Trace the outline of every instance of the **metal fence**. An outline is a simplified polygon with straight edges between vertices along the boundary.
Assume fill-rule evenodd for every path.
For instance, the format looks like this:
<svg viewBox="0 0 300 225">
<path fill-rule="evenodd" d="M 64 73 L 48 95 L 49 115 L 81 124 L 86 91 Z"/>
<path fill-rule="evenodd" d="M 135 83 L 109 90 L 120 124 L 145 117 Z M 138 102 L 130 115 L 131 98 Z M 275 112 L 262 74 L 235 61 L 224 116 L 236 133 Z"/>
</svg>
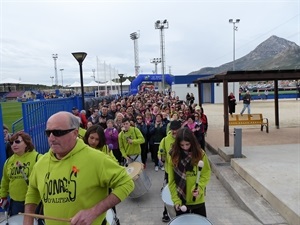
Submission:
<svg viewBox="0 0 300 225">
<path fill-rule="evenodd" d="M 6 159 L 6 152 L 4 138 L 4 132 L 2 132 L 4 131 L 0 132 L 0 166 L 1 164 L 0 171 L 0 178 L 2 178 L 2 170 L 4 163 Z M 3 127 L 2 109 L 1 105 L 0 104 L 0 123 L 2 126 Z"/>
<path fill-rule="evenodd" d="M 54 99 L 22 103 L 22 113 L 23 117 L 17 121 L 12 125 L 13 129 L 13 133 L 18 131 L 23 130 L 31 136 L 35 147 L 38 152 L 43 154 L 48 151 L 49 147 L 46 136 L 44 132 L 48 118 L 52 115 L 60 111 L 66 111 L 70 112 L 74 106 L 80 109 L 82 104 L 81 97 L 77 96 L 75 97 Z M 91 98 L 85 99 L 85 109 L 92 107 L 98 107 L 98 104 L 105 99 L 109 102 L 113 100 L 114 96 L 107 97 Z"/>
<path fill-rule="evenodd" d="M 66 111 L 71 112 L 74 106 L 78 108 L 78 109 L 82 109 L 82 103 L 81 96 L 75 96 L 75 97 L 44 100 L 39 101 L 27 102 L 22 103 L 22 116 L 24 116 L 12 124 L 12 132 L 14 133 L 23 130 L 30 135 L 33 141 L 36 151 L 43 154 L 47 152 L 49 149 L 48 141 L 44 131 L 45 131 L 47 121 L 50 116 L 60 111 Z M 99 103 L 105 99 L 108 103 L 113 100 L 118 96 L 104 96 L 106 97 L 93 98 L 89 98 L 85 99 L 85 109 L 92 107 L 98 107 Z M 6 160 L 6 153 L 4 140 L 4 136 L 3 132 L 0 132 L 0 179 L 2 176 L 2 169 L 4 164 Z M 2 108 L 0 104 L 0 125 L 3 125 Z"/>
<path fill-rule="evenodd" d="M 23 130 L 31 136 L 36 150 L 41 153 L 44 153 L 48 151 L 49 147 L 46 135 L 45 135 L 44 131 L 46 127 L 46 123 L 49 117 L 57 112 L 62 111 L 67 111 L 71 112 L 73 106 L 77 106 L 78 98 L 71 97 L 73 98 L 63 98 L 59 99 L 47 100 L 32 102 L 27 102 L 22 104 L 22 108 L 23 122 L 24 128 Z M 18 123 L 22 123 L 21 119 Z"/>
</svg>

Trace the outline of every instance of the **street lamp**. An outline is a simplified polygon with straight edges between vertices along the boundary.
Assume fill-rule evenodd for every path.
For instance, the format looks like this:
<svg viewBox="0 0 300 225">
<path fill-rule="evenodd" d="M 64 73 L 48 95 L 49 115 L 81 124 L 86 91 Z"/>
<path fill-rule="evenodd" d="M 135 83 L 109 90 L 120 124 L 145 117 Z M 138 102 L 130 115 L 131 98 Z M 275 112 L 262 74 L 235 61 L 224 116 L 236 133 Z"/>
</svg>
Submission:
<svg viewBox="0 0 300 225">
<path fill-rule="evenodd" d="M 77 61 L 78 61 L 80 70 L 80 77 L 81 87 L 82 103 L 82 109 L 85 109 L 84 94 L 83 76 L 82 66 L 82 62 L 83 62 L 87 54 L 88 53 L 82 52 L 74 52 L 76 53 L 72 53 L 72 54 Z"/>
<path fill-rule="evenodd" d="M 235 31 L 238 31 L 238 27 L 235 24 L 240 22 L 240 19 L 236 19 L 235 22 L 233 19 L 229 19 L 229 23 L 232 23 L 233 25 L 233 57 L 232 70 L 235 71 Z M 235 96 L 235 83 L 233 83 L 233 92 Z"/>
<path fill-rule="evenodd" d="M 60 69 L 61 73 L 62 86 L 63 88 L 63 73 L 64 69 Z"/>
<path fill-rule="evenodd" d="M 54 58 L 54 62 L 55 76 L 55 83 L 57 89 L 58 83 L 58 79 L 57 70 L 57 66 L 56 61 L 58 57 L 58 54 L 52 54 L 53 60 Z"/>
<path fill-rule="evenodd" d="M 121 98 L 123 96 L 123 92 L 122 87 L 123 78 L 124 74 L 118 74 L 118 75 L 120 79 L 121 95 Z"/>
<path fill-rule="evenodd" d="M 238 31 L 238 28 L 235 24 L 240 22 L 240 19 L 236 19 L 235 22 L 233 19 L 229 19 L 229 23 L 232 23 L 233 25 L 233 71 L 235 71 L 235 31 Z"/>
<path fill-rule="evenodd" d="M 167 20 L 166 19 L 164 20 L 157 20 L 155 23 L 155 29 L 159 29 L 160 31 L 160 39 L 161 57 L 162 75 L 162 87 L 164 93 L 165 87 L 165 53 L 164 35 L 164 29 L 168 29 L 169 28 L 169 24 Z"/>
</svg>

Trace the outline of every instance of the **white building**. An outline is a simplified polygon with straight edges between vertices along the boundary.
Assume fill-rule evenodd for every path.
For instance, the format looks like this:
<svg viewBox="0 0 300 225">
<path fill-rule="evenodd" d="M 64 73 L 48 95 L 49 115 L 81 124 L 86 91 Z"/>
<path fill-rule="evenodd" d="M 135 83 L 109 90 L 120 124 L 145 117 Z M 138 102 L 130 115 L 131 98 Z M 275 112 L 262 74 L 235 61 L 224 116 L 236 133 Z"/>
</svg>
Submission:
<svg viewBox="0 0 300 225">
<path fill-rule="evenodd" d="M 193 94 L 195 98 L 195 102 L 193 102 L 199 104 L 199 101 L 198 84 L 192 83 L 195 81 L 199 78 L 209 76 L 211 75 L 175 75 L 174 78 L 174 83 L 172 86 L 172 91 L 175 91 L 175 95 L 178 96 L 181 100 L 185 100 L 186 98 L 187 93 L 193 93 Z M 201 102 L 204 103 L 223 103 L 223 83 L 203 83 L 201 89 L 203 98 Z M 234 95 L 239 97 L 239 90 L 238 83 L 235 83 L 235 91 Z M 233 83 L 229 83 L 228 85 L 228 89 L 229 93 L 232 92 L 233 88 Z"/>
</svg>

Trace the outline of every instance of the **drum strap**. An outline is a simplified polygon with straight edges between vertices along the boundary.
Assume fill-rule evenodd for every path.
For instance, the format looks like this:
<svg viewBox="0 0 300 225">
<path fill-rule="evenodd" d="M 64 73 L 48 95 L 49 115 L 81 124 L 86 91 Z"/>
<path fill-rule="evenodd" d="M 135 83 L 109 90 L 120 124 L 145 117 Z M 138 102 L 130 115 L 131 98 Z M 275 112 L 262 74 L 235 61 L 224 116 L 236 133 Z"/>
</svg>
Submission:
<svg viewBox="0 0 300 225">
<path fill-rule="evenodd" d="M 204 203 L 199 203 L 201 204 L 191 205 L 186 205 L 189 211 L 190 210 L 194 210 L 200 208 L 204 206 Z"/>
<path fill-rule="evenodd" d="M 136 155 L 134 158 L 134 160 L 131 156 L 127 156 L 133 161 L 135 161 L 139 156 L 140 155 Z"/>
</svg>

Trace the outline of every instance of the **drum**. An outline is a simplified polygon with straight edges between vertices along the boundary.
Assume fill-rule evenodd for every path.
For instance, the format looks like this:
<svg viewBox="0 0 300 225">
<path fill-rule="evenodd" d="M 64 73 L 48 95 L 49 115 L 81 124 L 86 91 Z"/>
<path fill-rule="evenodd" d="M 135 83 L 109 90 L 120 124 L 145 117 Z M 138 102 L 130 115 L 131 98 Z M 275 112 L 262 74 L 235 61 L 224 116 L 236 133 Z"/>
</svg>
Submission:
<svg viewBox="0 0 300 225">
<path fill-rule="evenodd" d="M 167 225 L 213 225 L 207 218 L 196 214 L 184 214 L 177 217 L 170 221 L 171 222 Z"/>
<path fill-rule="evenodd" d="M 146 174 L 143 168 L 143 164 L 138 162 L 134 162 L 129 164 L 128 163 L 128 167 L 126 167 L 127 173 L 130 175 L 134 182 L 135 186 L 134 190 L 130 193 L 129 197 L 133 198 L 137 198 L 143 195 L 147 192 L 148 192 L 151 186 L 151 182 L 149 178 Z"/>
<path fill-rule="evenodd" d="M 174 204 L 171 198 L 170 189 L 169 191 L 168 183 L 163 189 L 161 195 L 162 195 L 162 199 L 165 204 L 165 205 L 167 209 L 168 214 L 171 219 L 176 217 L 176 212 L 174 206 Z"/>
<path fill-rule="evenodd" d="M 23 215 L 15 215 L 11 217 L 8 220 L 8 224 L 11 225 L 22 225 L 23 223 Z M 6 218 L 5 220 L 3 220 L 0 224 L 0 225 L 4 225 L 7 224 Z M 34 218 L 34 225 L 37 225 L 38 224 L 36 220 Z"/>
<path fill-rule="evenodd" d="M 107 210 L 106 215 L 106 219 L 109 224 L 110 225 L 116 225 L 116 219 L 114 211 L 112 209 L 108 209 L 110 210 Z"/>
</svg>

